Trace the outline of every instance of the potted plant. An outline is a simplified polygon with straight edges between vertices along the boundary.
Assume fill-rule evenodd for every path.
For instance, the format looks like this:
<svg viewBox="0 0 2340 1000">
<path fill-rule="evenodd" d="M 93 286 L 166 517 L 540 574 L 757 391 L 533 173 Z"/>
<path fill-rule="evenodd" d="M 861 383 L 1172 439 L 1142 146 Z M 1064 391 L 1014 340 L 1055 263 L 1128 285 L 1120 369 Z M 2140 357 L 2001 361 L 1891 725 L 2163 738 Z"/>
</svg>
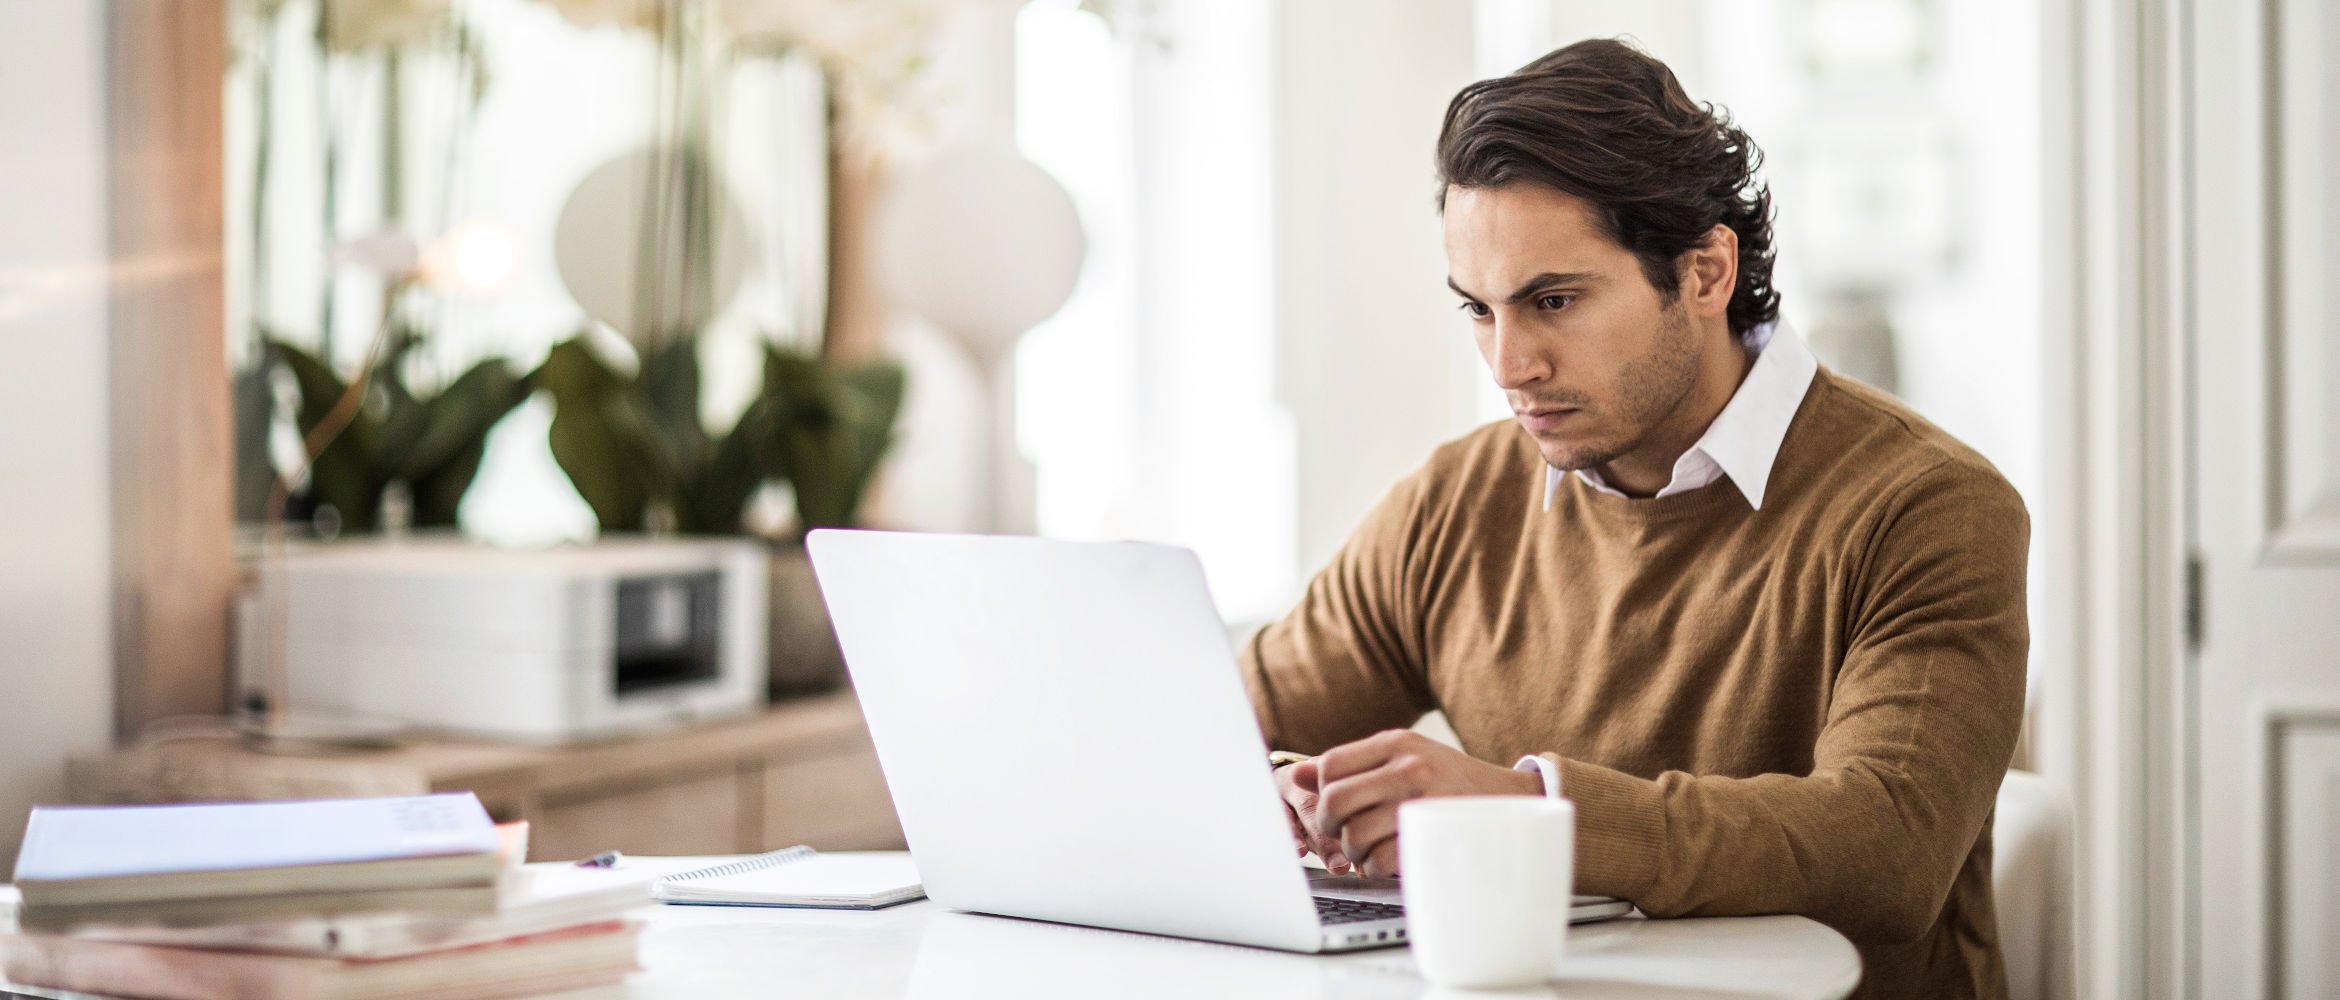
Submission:
<svg viewBox="0 0 2340 1000">
<path fill-rule="evenodd" d="M 404 378 L 407 357 L 422 340 L 417 331 L 402 325 L 393 330 L 367 377 L 367 389 L 346 422 L 315 457 L 289 500 L 325 534 L 455 526 L 459 503 L 476 476 L 490 430 L 532 393 L 532 376 L 515 376 L 501 358 L 484 359 L 432 394 L 417 394 Z M 333 418 L 336 406 L 348 405 L 349 387 L 324 361 L 278 338 L 265 340 L 268 360 L 290 372 L 299 394 L 295 423 L 305 437 Z"/>
</svg>

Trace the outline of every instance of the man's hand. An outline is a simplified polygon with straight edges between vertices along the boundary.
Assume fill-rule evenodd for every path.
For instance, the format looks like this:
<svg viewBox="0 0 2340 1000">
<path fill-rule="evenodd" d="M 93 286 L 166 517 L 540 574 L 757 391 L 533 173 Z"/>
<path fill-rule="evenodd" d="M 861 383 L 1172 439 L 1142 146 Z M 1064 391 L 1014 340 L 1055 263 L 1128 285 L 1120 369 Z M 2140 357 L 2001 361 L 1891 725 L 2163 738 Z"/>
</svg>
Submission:
<svg viewBox="0 0 2340 1000">
<path fill-rule="evenodd" d="M 1332 871 L 1355 867 L 1362 874 L 1379 877 L 1398 876 L 1397 807 L 1405 801 L 1424 797 L 1500 794 L 1541 795 L 1541 776 L 1485 762 L 1410 730 L 1389 730 L 1330 750 L 1311 761 L 1288 765 L 1279 772 L 1310 768 L 1306 775 L 1279 776 L 1279 786 L 1300 787 L 1305 780 L 1315 822 L 1288 791 L 1285 800 L 1295 813 L 1296 836 L 1305 825 L 1311 843 Z M 1345 863 L 1338 869 L 1331 866 L 1337 856 Z"/>
<path fill-rule="evenodd" d="M 1297 850 L 1302 855 L 1315 851 L 1330 872 L 1345 873 L 1351 870 L 1350 862 L 1342 852 L 1337 836 L 1320 832 L 1318 825 L 1319 805 L 1318 782 L 1320 758 L 1292 763 L 1276 768 L 1274 772 L 1276 786 L 1287 807 L 1287 817 L 1291 824 Z"/>
</svg>

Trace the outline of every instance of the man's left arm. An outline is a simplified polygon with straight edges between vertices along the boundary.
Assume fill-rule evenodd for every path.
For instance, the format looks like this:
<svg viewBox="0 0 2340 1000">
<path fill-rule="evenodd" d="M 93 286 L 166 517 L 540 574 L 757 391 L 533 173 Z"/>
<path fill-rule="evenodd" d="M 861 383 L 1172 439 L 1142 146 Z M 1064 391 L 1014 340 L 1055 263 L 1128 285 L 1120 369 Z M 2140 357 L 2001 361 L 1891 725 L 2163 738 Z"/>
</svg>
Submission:
<svg viewBox="0 0 2340 1000">
<path fill-rule="evenodd" d="M 1583 890 L 1629 898 L 1654 916 L 1804 913 L 1865 941 L 1912 941 L 1928 932 L 1992 809 L 2020 727 L 2028 638 L 2024 607 L 2028 522 L 2019 497 L 1995 473 L 1946 465 L 1915 481 L 1878 530 L 1866 571 L 1856 578 L 1849 639 L 1808 776 L 1774 774 L 1738 779 L 1669 772 L 1649 781 L 1582 761 L 1563 760 L 1562 785 L 1578 807 L 1577 868 Z"/>
</svg>

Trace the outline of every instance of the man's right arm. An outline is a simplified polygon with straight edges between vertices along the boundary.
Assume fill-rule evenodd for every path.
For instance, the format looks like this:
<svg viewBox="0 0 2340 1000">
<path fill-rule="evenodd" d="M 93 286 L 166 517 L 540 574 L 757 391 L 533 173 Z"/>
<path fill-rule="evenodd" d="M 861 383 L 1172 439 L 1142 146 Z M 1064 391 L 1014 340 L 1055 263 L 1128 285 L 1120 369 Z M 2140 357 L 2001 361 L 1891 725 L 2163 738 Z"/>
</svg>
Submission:
<svg viewBox="0 0 2340 1000">
<path fill-rule="evenodd" d="M 1422 568 L 1413 564 L 1420 547 L 1421 472 L 1398 483 L 1371 511 L 1286 617 L 1254 634 L 1238 653 L 1244 680 L 1269 748 L 1314 754 L 1385 729 L 1407 727 L 1434 706 L 1427 682 L 1418 599 Z"/>
</svg>

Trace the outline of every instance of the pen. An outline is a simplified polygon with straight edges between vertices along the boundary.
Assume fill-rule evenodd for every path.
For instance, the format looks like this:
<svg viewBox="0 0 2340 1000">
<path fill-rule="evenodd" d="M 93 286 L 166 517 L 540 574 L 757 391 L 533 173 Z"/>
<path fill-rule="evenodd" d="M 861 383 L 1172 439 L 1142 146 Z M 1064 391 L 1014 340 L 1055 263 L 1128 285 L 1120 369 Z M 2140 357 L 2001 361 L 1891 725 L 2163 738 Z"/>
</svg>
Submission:
<svg viewBox="0 0 2340 1000">
<path fill-rule="evenodd" d="M 622 852 L 615 850 L 608 850 L 580 860 L 575 863 L 575 867 L 586 868 L 607 868 L 614 867 L 623 857 Z"/>
</svg>

